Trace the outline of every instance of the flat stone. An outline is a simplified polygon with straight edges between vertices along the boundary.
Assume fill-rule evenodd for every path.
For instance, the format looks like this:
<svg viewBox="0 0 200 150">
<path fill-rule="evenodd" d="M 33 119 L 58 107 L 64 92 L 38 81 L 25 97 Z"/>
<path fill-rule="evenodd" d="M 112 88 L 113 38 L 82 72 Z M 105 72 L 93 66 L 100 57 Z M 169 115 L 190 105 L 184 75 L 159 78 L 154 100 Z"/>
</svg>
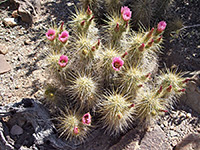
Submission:
<svg viewBox="0 0 200 150">
<path fill-rule="evenodd" d="M 5 44 L 1 44 L 0 42 L 0 54 L 4 54 L 4 55 L 8 52 L 8 48 Z"/>
<path fill-rule="evenodd" d="M 11 129 L 10 133 L 13 135 L 19 135 L 23 134 L 23 130 L 20 126 L 16 125 L 14 125 Z"/>
<path fill-rule="evenodd" d="M 187 83 L 187 88 L 186 92 L 181 98 L 182 102 L 189 106 L 190 107 L 195 111 L 199 113 L 200 113 L 200 93 L 198 89 L 199 89 L 200 85 L 200 71 L 196 71 L 190 74 L 192 74 L 191 80 Z"/>
<path fill-rule="evenodd" d="M 147 132 L 144 136 L 144 137 L 141 142 L 140 146 L 141 147 L 135 150 L 171 150 L 171 148 L 168 142 L 167 143 L 167 138 L 163 130 L 157 125 L 155 125 L 155 126 L 151 132 Z"/>
<path fill-rule="evenodd" d="M 0 54 L 0 74 L 6 73 L 7 72 L 11 70 L 11 68 L 9 64 L 7 62 L 4 55 L 2 54 Z"/>
<path fill-rule="evenodd" d="M 5 18 L 4 17 L 3 22 L 5 25 L 6 26 L 8 26 L 13 27 L 17 25 L 17 21 L 16 18 Z"/>
<path fill-rule="evenodd" d="M 186 136 L 181 142 L 176 145 L 175 150 L 200 150 L 200 135 L 198 134 L 190 134 Z"/>
</svg>

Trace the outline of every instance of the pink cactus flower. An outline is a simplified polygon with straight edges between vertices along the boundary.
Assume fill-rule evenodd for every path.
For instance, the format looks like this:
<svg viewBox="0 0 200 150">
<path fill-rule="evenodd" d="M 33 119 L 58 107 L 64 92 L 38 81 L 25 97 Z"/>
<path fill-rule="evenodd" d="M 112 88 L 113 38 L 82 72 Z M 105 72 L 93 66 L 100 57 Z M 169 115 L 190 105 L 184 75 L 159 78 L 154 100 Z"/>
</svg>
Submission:
<svg viewBox="0 0 200 150">
<path fill-rule="evenodd" d="M 158 23 L 157 28 L 157 32 L 160 33 L 165 30 L 166 26 L 167 25 L 165 21 L 162 21 Z"/>
<path fill-rule="evenodd" d="M 68 31 L 64 30 L 66 31 L 64 31 L 60 34 L 59 35 L 59 39 L 62 43 L 66 43 L 68 39 L 69 35 Z"/>
<path fill-rule="evenodd" d="M 83 115 L 82 119 L 82 123 L 88 125 L 92 124 L 91 123 L 91 116 L 89 112 L 87 113 L 84 115 Z"/>
<path fill-rule="evenodd" d="M 113 59 L 112 66 L 114 70 L 119 71 L 120 70 L 124 63 L 124 61 L 119 57 L 114 57 Z"/>
<path fill-rule="evenodd" d="M 56 31 L 53 29 L 49 29 L 47 33 L 46 32 L 46 37 L 51 41 L 53 41 L 56 37 Z"/>
<path fill-rule="evenodd" d="M 61 66 L 59 67 L 63 67 L 62 68 L 66 66 L 68 62 L 68 57 L 64 55 L 63 55 L 61 56 L 60 57 L 60 58 L 58 62 L 58 64 Z"/>
<path fill-rule="evenodd" d="M 121 14 L 124 21 L 129 21 L 131 18 L 132 12 L 130 10 L 127 6 L 123 6 L 125 7 L 121 7 Z"/>
<path fill-rule="evenodd" d="M 73 131 L 75 135 L 79 134 L 79 129 L 76 125 L 73 130 Z"/>
</svg>

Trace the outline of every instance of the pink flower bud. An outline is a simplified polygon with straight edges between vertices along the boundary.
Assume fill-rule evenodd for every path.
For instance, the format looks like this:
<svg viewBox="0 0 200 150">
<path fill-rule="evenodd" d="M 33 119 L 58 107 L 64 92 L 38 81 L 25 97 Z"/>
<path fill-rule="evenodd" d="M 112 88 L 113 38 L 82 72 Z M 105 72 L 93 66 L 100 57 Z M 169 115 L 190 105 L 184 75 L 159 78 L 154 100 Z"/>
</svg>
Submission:
<svg viewBox="0 0 200 150">
<path fill-rule="evenodd" d="M 162 35 L 153 42 L 158 43 L 161 41 L 161 40 L 163 36 Z"/>
<path fill-rule="evenodd" d="M 60 32 L 64 31 L 63 30 L 64 21 L 62 21 L 61 24 L 60 28 Z"/>
<path fill-rule="evenodd" d="M 145 48 L 150 48 L 152 45 L 154 41 L 153 39 L 149 42 L 148 43 Z"/>
<path fill-rule="evenodd" d="M 162 21 L 158 23 L 157 28 L 157 33 L 160 33 L 164 31 L 166 27 L 166 25 L 167 25 L 165 21 Z"/>
<path fill-rule="evenodd" d="M 178 90 L 178 92 L 185 92 L 187 90 L 185 89 L 182 89 Z"/>
<path fill-rule="evenodd" d="M 79 134 L 79 128 L 75 126 L 73 130 L 73 131 L 75 135 Z"/>
<path fill-rule="evenodd" d="M 135 106 L 135 104 L 132 104 L 128 107 L 131 108 Z"/>
<path fill-rule="evenodd" d="M 119 23 L 117 23 L 115 29 L 114 28 L 115 32 L 117 32 L 119 31 Z"/>
<path fill-rule="evenodd" d="M 124 63 L 124 61 L 119 57 L 114 57 L 113 59 L 112 66 L 114 70 L 119 71 L 120 70 Z"/>
<path fill-rule="evenodd" d="M 172 85 L 168 85 L 170 86 L 166 89 L 168 91 L 166 92 L 171 92 L 172 90 Z"/>
<path fill-rule="evenodd" d="M 68 39 L 69 35 L 68 30 L 67 32 L 66 30 L 62 32 L 59 36 L 59 41 L 63 42 L 61 43 L 66 43 Z"/>
<path fill-rule="evenodd" d="M 88 125 L 92 124 L 91 123 L 91 116 L 89 112 L 85 114 L 82 118 L 82 123 Z"/>
<path fill-rule="evenodd" d="M 149 73 L 144 77 L 148 78 L 151 78 L 151 73 Z"/>
<path fill-rule="evenodd" d="M 167 113 L 169 111 L 167 110 L 163 110 L 161 109 L 158 111 Z"/>
<path fill-rule="evenodd" d="M 91 8 L 90 10 L 89 5 L 86 12 L 89 16 L 90 15 L 92 14 Z"/>
<path fill-rule="evenodd" d="M 81 26 L 84 26 L 85 22 L 85 21 L 84 19 L 81 23 Z"/>
<path fill-rule="evenodd" d="M 137 49 L 142 52 L 143 52 L 145 48 L 145 44 L 143 42 L 140 47 Z"/>
<path fill-rule="evenodd" d="M 100 39 L 98 39 L 97 46 L 101 45 L 100 44 Z"/>
<path fill-rule="evenodd" d="M 128 7 L 126 6 L 122 7 L 121 8 L 121 15 L 124 21 L 129 21 L 131 18 L 132 13 Z"/>
<path fill-rule="evenodd" d="M 92 16 L 89 21 L 90 23 L 94 18 L 94 16 Z"/>
<path fill-rule="evenodd" d="M 147 34 L 147 38 L 150 39 L 152 36 L 154 29 L 153 27 L 150 32 Z"/>
<path fill-rule="evenodd" d="M 51 41 L 53 41 L 56 37 L 56 31 L 53 29 L 49 29 L 47 33 L 46 32 L 46 37 Z"/>
<path fill-rule="evenodd" d="M 94 46 L 92 46 L 91 50 L 94 52 L 96 49 L 96 47 Z"/>
<path fill-rule="evenodd" d="M 58 62 L 59 66 L 63 68 L 64 67 L 67 65 L 68 61 L 68 57 L 64 55 L 63 55 L 61 56 L 60 57 L 60 58 Z"/>
<path fill-rule="evenodd" d="M 123 59 L 128 53 L 126 51 L 122 56 Z"/>
<path fill-rule="evenodd" d="M 160 86 L 159 91 L 158 89 L 157 94 L 160 94 L 162 91 L 162 86 Z"/>
<path fill-rule="evenodd" d="M 191 80 L 188 78 L 186 79 L 181 83 L 186 83 Z"/>
<path fill-rule="evenodd" d="M 141 84 L 137 86 L 140 88 L 144 86 Z"/>
</svg>

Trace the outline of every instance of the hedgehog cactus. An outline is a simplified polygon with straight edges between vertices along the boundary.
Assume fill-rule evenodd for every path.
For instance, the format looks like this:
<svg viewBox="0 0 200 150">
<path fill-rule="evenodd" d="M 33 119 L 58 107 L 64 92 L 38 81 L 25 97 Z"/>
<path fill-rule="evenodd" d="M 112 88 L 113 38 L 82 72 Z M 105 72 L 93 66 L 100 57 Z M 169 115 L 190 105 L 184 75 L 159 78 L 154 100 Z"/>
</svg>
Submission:
<svg viewBox="0 0 200 150">
<path fill-rule="evenodd" d="M 47 61 L 51 79 L 49 82 L 54 82 L 54 86 L 46 87 L 45 97 L 50 104 L 52 108 L 59 108 L 63 114 L 58 117 L 59 125 L 58 127 L 62 136 L 68 140 L 83 141 L 88 134 L 93 119 L 99 119 L 100 123 L 107 133 L 114 135 L 118 135 L 127 131 L 134 122 L 134 118 L 139 119 L 145 124 L 155 119 L 161 114 L 167 111 L 173 103 L 176 97 L 184 93 L 186 85 L 189 79 L 183 78 L 181 74 L 167 70 L 167 73 L 158 74 L 157 55 L 160 51 L 163 40 L 163 34 L 167 25 L 165 21 L 159 22 L 157 26 L 148 30 L 141 28 L 136 32 L 131 30 L 129 23 L 133 12 L 126 6 L 121 7 L 120 14 L 114 13 L 109 15 L 106 20 L 107 25 L 103 26 L 102 31 L 95 27 L 95 22 L 93 13 L 89 5 L 85 10 L 83 7 L 75 12 L 72 16 L 70 24 L 71 30 L 66 30 L 63 21 L 58 28 L 54 26 L 46 32 L 46 37 L 50 44 L 51 48 L 48 53 Z M 89 112 L 98 116 L 91 117 Z M 144 0 L 139 0 L 136 2 L 144 2 Z M 81 1 L 85 3 L 91 3 L 88 1 Z M 105 94 L 103 91 L 110 91 Z M 67 106 L 70 110 L 64 108 Z"/>
<path fill-rule="evenodd" d="M 131 126 L 129 126 L 133 119 L 134 110 L 134 104 L 130 102 L 129 101 L 129 97 L 125 97 L 127 96 L 123 94 L 119 94 L 116 92 L 112 92 L 114 93 L 109 93 L 103 96 L 101 104 L 99 106 L 100 114 L 102 117 L 101 116 L 101 121 L 106 129 L 106 132 L 111 134 L 112 135 L 116 135 L 122 132 L 125 132 Z"/>
<path fill-rule="evenodd" d="M 83 142 L 87 137 L 88 136 L 91 124 L 91 115 L 88 113 L 84 115 L 81 115 L 80 112 L 73 112 L 67 109 L 64 110 L 66 111 L 61 113 L 63 114 L 56 120 L 60 123 L 56 126 L 58 126 L 60 134 L 60 136 L 66 138 L 64 139 L 69 140 L 75 142 L 79 142 L 79 141 Z"/>
<path fill-rule="evenodd" d="M 86 110 L 93 108 L 97 102 L 98 88 L 97 86 L 98 86 L 95 80 L 89 75 L 83 74 L 82 76 L 79 72 L 77 75 L 71 75 L 71 78 L 73 79 L 70 80 L 71 84 L 69 84 L 68 89 L 69 92 L 73 99 L 75 99 L 78 104 L 78 108 L 79 107 L 82 109 L 88 109 Z"/>
</svg>

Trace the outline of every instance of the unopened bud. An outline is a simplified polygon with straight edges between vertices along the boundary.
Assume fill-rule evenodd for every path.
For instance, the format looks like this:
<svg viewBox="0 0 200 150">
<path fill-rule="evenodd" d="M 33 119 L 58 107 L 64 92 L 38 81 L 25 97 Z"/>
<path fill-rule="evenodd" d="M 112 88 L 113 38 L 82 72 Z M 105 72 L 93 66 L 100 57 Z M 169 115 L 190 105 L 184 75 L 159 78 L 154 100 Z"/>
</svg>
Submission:
<svg viewBox="0 0 200 150">
<path fill-rule="evenodd" d="M 101 45 L 100 44 L 100 39 L 98 39 L 97 46 Z"/>
<path fill-rule="evenodd" d="M 145 48 L 150 48 L 152 45 L 154 41 L 153 39 L 149 42 L 148 43 Z"/>
<path fill-rule="evenodd" d="M 185 89 L 182 89 L 178 90 L 178 92 L 185 92 L 187 90 Z"/>
<path fill-rule="evenodd" d="M 170 86 L 166 89 L 168 91 L 166 92 L 171 92 L 172 90 L 172 85 L 168 85 Z"/>
<path fill-rule="evenodd" d="M 92 13 L 91 9 L 90 9 L 88 5 L 87 11 L 86 11 L 88 15 L 91 15 Z"/>
<path fill-rule="evenodd" d="M 141 84 L 140 85 L 136 86 L 140 88 L 144 86 Z"/>
<path fill-rule="evenodd" d="M 163 36 L 161 34 L 161 36 L 153 42 L 158 43 L 161 41 L 161 40 Z"/>
<path fill-rule="evenodd" d="M 147 34 L 147 38 L 150 39 L 152 36 L 154 29 L 153 27 L 150 32 Z"/>
<path fill-rule="evenodd" d="M 142 52 L 144 51 L 145 45 L 143 42 L 140 47 L 137 49 Z"/>
<path fill-rule="evenodd" d="M 94 52 L 96 49 L 96 47 L 94 46 L 90 49 Z"/>
<path fill-rule="evenodd" d="M 188 78 L 184 80 L 183 83 L 186 83 L 191 80 Z"/>
<path fill-rule="evenodd" d="M 82 49 L 82 54 L 85 55 L 89 54 L 88 53 L 88 51 L 84 49 L 83 51 Z"/>
<path fill-rule="evenodd" d="M 144 77 L 148 78 L 151 78 L 151 73 L 149 73 Z"/>
<path fill-rule="evenodd" d="M 161 109 L 158 111 L 167 113 L 169 111 L 167 110 L 163 110 Z"/>
<path fill-rule="evenodd" d="M 127 20 L 125 28 L 126 27 L 127 29 L 128 25 L 128 22 Z"/>
<path fill-rule="evenodd" d="M 74 127 L 73 131 L 75 135 L 79 134 L 79 128 L 78 127 Z"/>
<path fill-rule="evenodd" d="M 128 53 L 126 51 L 122 56 L 121 58 L 124 58 Z"/>
<path fill-rule="evenodd" d="M 118 113 L 117 115 L 118 119 L 121 119 L 123 117 L 121 113 Z"/>
<path fill-rule="evenodd" d="M 119 31 L 119 23 L 117 23 L 115 29 L 114 28 L 115 32 L 117 32 Z"/>
<path fill-rule="evenodd" d="M 90 23 L 94 18 L 94 16 L 92 16 L 89 21 Z"/>
<path fill-rule="evenodd" d="M 60 32 L 64 31 L 63 30 L 64 21 L 62 21 L 61 24 L 60 28 Z"/>
<path fill-rule="evenodd" d="M 162 86 L 160 86 L 159 91 L 158 89 L 157 94 L 160 94 L 162 91 Z"/>
<path fill-rule="evenodd" d="M 84 26 L 85 22 L 85 21 L 84 19 L 81 23 L 81 26 Z"/>
<path fill-rule="evenodd" d="M 128 107 L 131 108 L 135 106 L 135 104 L 132 104 Z"/>
<path fill-rule="evenodd" d="M 52 93 L 49 94 L 51 98 L 52 97 L 55 95 Z"/>
</svg>

